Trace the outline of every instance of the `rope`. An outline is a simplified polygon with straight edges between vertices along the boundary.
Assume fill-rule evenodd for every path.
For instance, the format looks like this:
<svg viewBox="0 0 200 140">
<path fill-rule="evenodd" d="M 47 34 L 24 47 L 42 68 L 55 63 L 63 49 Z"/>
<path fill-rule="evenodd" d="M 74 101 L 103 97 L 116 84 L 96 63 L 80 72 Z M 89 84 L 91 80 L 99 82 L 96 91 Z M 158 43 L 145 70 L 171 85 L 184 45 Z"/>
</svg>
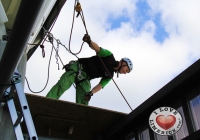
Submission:
<svg viewBox="0 0 200 140">
<path fill-rule="evenodd" d="M 27 78 L 25 76 L 25 79 L 27 83 L 27 85 L 30 91 L 34 93 L 41 93 L 46 87 L 48 83 L 49 79 L 49 75 L 50 63 L 52 55 L 53 49 L 56 51 L 56 49 L 53 43 L 53 40 L 56 40 L 58 46 L 59 44 L 66 48 L 66 49 L 69 53 L 69 50 L 64 46 L 66 45 L 63 45 L 60 41 L 60 40 L 55 38 L 52 33 L 49 32 L 44 29 L 46 31 L 48 39 L 49 39 L 49 41 L 45 40 L 48 42 L 50 42 L 52 45 L 52 50 L 50 56 L 48 67 L 48 70 L 47 81 L 44 87 L 41 91 L 36 91 L 38 92 L 31 90 L 31 89 Z M 60 60 L 60 61 L 64 67 L 64 64 L 61 59 L 58 53 L 57 56 Z M 74 83 L 73 86 L 75 87 Z"/>
<path fill-rule="evenodd" d="M 73 17 L 71 29 L 70 33 L 69 42 L 69 50 L 71 54 L 76 55 L 80 53 L 82 49 L 84 42 L 82 44 L 80 49 L 77 53 L 73 53 L 71 50 L 71 45 L 70 47 L 72 34 L 74 23 L 75 12 L 76 4 L 76 0 L 75 0 L 74 7 Z M 80 13 L 80 11 L 77 12 Z M 79 3 L 79 2 L 78 1 L 78 3 Z M 80 10 L 80 9 L 79 8 L 79 10 Z M 78 16 L 78 15 L 77 14 L 77 16 Z"/>
<path fill-rule="evenodd" d="M 50 62 L 53 49 L 53 47 L 55 51 L 55 49 L 54 45 L 52 45 L 52 49 L 49 62 L 48 71 L 47 81 L 44 87 L 41 91 L 36 92 L 31 90 L 30 86 L 29 85 L 28 80 L 25 76 L 25 79 L 27 83 L 29 90 L 34 93 L 39 93 L 43 91 L 46 87 L 48 83 L 49 78 L 49 74 Z M 60 13 L 62 8 L 64 5 L 66 1 L 64 1 L 59 11 L 56 16 L 55 20 L 53 22 L 52 26 L 51 26 L 49 31 L 50 33 L 53 27 L 54 27 L 55 23 L 56 22 L 58 17 Z M 46 40 L 47 36 L 42 38 L 44 38 L 44 39 L 41 44 L 40 46 L 42 50 L 42 55 L 44 59 L 45 56 L 44 45 L 43 45 Z M 28 45 L 40 45 L 38 44 L 29 44 L 28 42 Z M 62 61 L 59 56 L 58 54 L 58 57 L 62 63 L 64 65 Z M 44 27 L 42 28 L 46 31 Z M 67 49 L 65 46 L 64 47 Z"/>
<path fill-rule="evenodd" d="M 114 83 L 118 89 L 124 99 L 128 105 L 131 110 L 133 111 L 133 110 L 128 102 L 123 94 L 120 89 L 111 75 L 104 63 L 100 57 L 98 56 L 101 61 L 101 62 L 106 69 L 106 70 L 109 74 L 109 75 L 112 79 Z M 92 47 L 94 48 L 93 45 Z"/>
<path fill-rule="evenodd" d="M 120 89 L 111 75 L 104 63 L 100 57 L 98 55 L 98 57 L 100 60 L 103 66 L 104 66 L 106 70 L 109 74 L 109 75 L 112 79 L 114 83 L 118 89 L 124 99 L 128 105 L 131 110 L 133 110 L 128 102 L 123 94 Z M 87 35 L 88 33 L 85 21 L 83 11 L 82 9 L 80 14 L 85 28 L 86 32 Z M 95 50 L 92 44 L 91 42 L 92 49 L 93 48 Z M 75 3 L 76 5 L 76 1 L 78 0 L 75 0 Z M 72 24 L 74 22 L 73 20 Z M 79 3 L 78 1 L 77 4 Z M 82 50 L 82 47 L 81 48 Z"/>
<path fill-rule="evenodd" d="M 75 0 L 74 6 L 75 8 L 74 8 L 72 24 L 70 33 L 69 44 L 69 51 L 60 41 L 60 40 L 54 38 L 53 36 L 48 30 L 47 33 L 48 34 L 45 38 L 42 43 L 42 46 L 45 40 L 46 42 L 46 38 L 47 38 L 49 34 L 51 34 L 51 38 L 49 38 L 49 42 L 51 42 L 52 44 L 52 49 L 51 54 L 52 56 L 53 47 L 56 52 L 56 55 L 57 62 L 58 64 L 58 60 L 57 58 L 59 58 L 63 66 L 64 66 L 64 65 L 58 53 L 58 46 L 57 49 L 54 47 L 53 43 L 53 39 L 55 39 L 57 41 L 57 45 L 59 45 L 59 44 L 66 48 L 67 51 L 74 55 L 78 58 L 76 55 L 80 53 L 82 49 L 84 42 L 83 42 L 79 51 L 80 52 L 74 53 L 72 52 L 70 47 L 72 34 L 74 22 L 76 4 L 77 2 L 77 6 L 79 4 L 81 4 Z M 133 110 L 123 94 L 113 78 L 105 65 L 101 58 L 98 55 L 98 57 L 100 60 L 102 64 L 103 65 L 116 86 L 124 99 L 128 105 L 131 110 Z M 85 27 L 86 34 L 88 34 L 88 33 L 84 17 L 83 11 L 82 8 L 79 12 L 78 10 L 77 18 L 80 14 L 84 27 Z M 28 81 L 26 78 L 27 84 L 28 86 L 30 91 L 34 93 L 39 93 L 43 91 L 46 87 L 49 79 L 49 71 L 51 56 L 50 57 L 48 69 L 48 75 L 47 82 L 45 86 L 42 91 L 37 92 L 33 92 L 30 88 L 28 82 Z M 55 20 L 52 27 L 53 27 L 55 23 L 56 20 Z M 94 49 L 93 45 L 91 43 L 92 48 Z M 44 49 L 43 45 L 41 48 Z M 52 28 L 49 30 L 51 31 Z M 44 28 L 43 29 L 46 31 Z M 57 20 L 57 17 L 56 18 Z"/>
<path fill-rule="evenodd" d="M 47 34 L 45 33 L 44 32 L 43 39 L 42 43 L 35 44 L 32 44 L 28 43 L 28 45 L 34 45 L 38 46 L 40 44 L 40 48 L 42 49 L 42 55 L 44 59 L 45 56 L 44 45 L 43 45 L 46 40 L 47 42 L 46 38 L 47 40 L 47 36 L 44 36 Z M 55 24 L 60 13 L 62 8 L 64 5 L 66 1 L 63 1 L 63 3 L 60 9 L 59 10 L 59 11 L 56 16 L 56 17 L 53 22 L 53 23 L 50 28 L 48 32 L 52 32 L 51 31 L 53 28 Z M 43 18 L 43 22 L 41 26 L 42 26 L 45 31 L 48 31 L 46 30 L 45 30 L 43 26 L 45 22 L 44 23 L 44 19 Z"/>
<path fill-rule="evenodd" d="M 39 93 L 43 91 L 45 90 L 43 89 L 45 89 L 47 85 L 49 80 L 49 76 L 50 64 L 51 59 L 54 46 L 52 44 L 52 48 L 49 61 L 48 68 L 47 80 L 45 85 L 44 88 L 40 91 L 34 92 L 36 91 L 31 90 L 29 83 L 26 77 L 25 78 L 25 79 L 27 83 L 27 85 L 30 91 L 34 93 Z"/>
<path fill-rule="evenodd" d="M 57 46 L 60 45 L 64 47 L 68 52 L 70 52 L 65 45 L 62 44 L 59 39 L 56 39 L 53 35 L 53 34 L 48 31 L 43 27 L 43 29 L 46 35 L 49 40 L 50 41 L 46 40 L 46 41 L 51 43 L 52 45 L 52 50 L 54 49 L 57 53 L 57 49 L 55 47 L 53 42 L 55 42 L 52 40 L 56 40 L 57 44 Z M 40 91 L 36 92 L 32 90 L 31 89 L 27 78 L 25 76 L 25 79 L 27 83 L 29 90 L 34 93 L 39 93 L 43 91 L 46 87 L 48 83 L 49 77 L 50 62 L 51 60 L 52 53 L 51 51 L 51 55 L 49 60 L 48 71 L 47 81 L 44 88 Z M 63 66 L 64 66 L 64 64 L 58 53 L 56 54 L 57 56 L 55 57 L 59 58 L 59 59 Z M 31 45 L 36 45 L 34 44 L 28 44 Z M 75 87 L 74 83 L 73 86 Z M 78 58 L 76 55 L 75 56 Z M 57 62 L 58 64 L 58 59 Z"/>
</svg>

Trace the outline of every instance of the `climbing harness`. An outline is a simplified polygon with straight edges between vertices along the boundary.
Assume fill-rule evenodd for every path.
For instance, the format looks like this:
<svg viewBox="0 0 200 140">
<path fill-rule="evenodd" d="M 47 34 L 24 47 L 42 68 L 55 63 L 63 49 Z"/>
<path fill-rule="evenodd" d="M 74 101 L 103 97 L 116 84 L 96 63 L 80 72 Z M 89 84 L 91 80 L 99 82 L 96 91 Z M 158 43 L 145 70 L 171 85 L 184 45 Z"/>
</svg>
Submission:
<svg viewBox="0 0 200 140">
<path fill-rule="evenodd" d="M 46 33 L 45 32 L 46 37 L 50 40 L 48 41 L 52 44 L 52 48 L 53 50 L 53 47 L 56 52 L 56 62 L 58 65 L 58 70 L 59 68 L 58 58 L 59 58 L 64 67 L 65 67 L 60 58 L 58 53 L 59 47 L 59 45 L 61 45 L 66 48 L 66 49 L 69 52 L 73 55 L 77 57 L 78 58 L 76 55 L 80 53 L 82 49 L 84 42 L 82 44 L 79 52 L 77 53 L 73 53 L 71 50 L 70 46 L 72 34 L 73 27 L 74 23 L 75 11 L 77 12 L 77 16 L 75 17 L 78 17 L 80 15 L 81 18 L 84 26 L 85 28 L 86 34 L 88 34 L 84 17 L 80 2 L 77 0 L 75 0 L 74 6 L 74 10 L 72 23 L 70 35 L 69 40 L 69 48 L 68 50 L 60 41 L 60 40 L 54 38 L 53 35 L 53 34 L 48 31 L 47 31 L 43 28 L 44 29 Z M 104 63 L 99 56 L 98 56 L 102 64 L 105 68 L 108 73 L 116 86 L 126 102 L 130 108 L 132 111 L 132 109 L 128 102 L 117 85 L 107 68 Z M 79 64 L 78 69 L 77 77 L 78 81 L 78 82 L 75 83 L 78 84 L 85 80 L 87 80 L 82 74 L 82 68 L 81 64 L 77 63 Z M 57 47 L 56 50 L 53 44 L 53 40 L 55 39 L 57 42 Z M 91 47 L 94 48 L 92 44 L 90 42 Z M 28 86 L 30 90 L 29 83 L 28 85 Z M 44 49 L 44 47 L 40 47 L 43 49 Z M 43 41 L 42 45 L 44 43 Z M 55 23 L 54 21 L 54 23 L 53 26 Z M 45 38 L 44 41 L 46 40 Z M 69 70 L 71 69 L 66 69 Z M 45 87 L 46 89 L 46 84 Z M 35 91 L 34 93 L 36 93 Z M 49 62 L 50 64 L 50 61 Z"/>
<path fill-rule="evenodd" d="M 128 102 L 119 88 L 111 75 L 109 71 L 100 57 L 98 56 L 100 61 L 101 61 L 102 64 L 105 68 L 111 78 L 115 84 L 121 94 L 126 102 L 130 108 L 132 111 L 132 109 Z M 88 36 L 88 31 L 87 30 L 85 21 L 83 13 L 83 10 L 81 9 L 80 15 L 82 19 L 83 24 L 85 28 L 86 33 Z M 73 27 L 74 19 L 73 17 L 73 19 L 72 26 L 70 36 L 70 38 L 69 43 L 71 40 L 71 36 Z M 80 1 L 75 0 L 75 4 L 76 6 L 76 1 L 77 1 L 77 5 L 79 2 Z M 92 44 L 90 42 L 91 47 L 94 48 Z M 69 44 L 69 51 L 70 49 L 70 42 Z M 82 50 L 82 45 L 81 48 Z M 71 50 L 70 52 L 72 53 Z M 83 46 L 83 43 L 82 44 Z"/>
<path fill-rule="evenodd" d="M 76 84 L 81 82 L 87 79 L 83 76 L 83 69 L 82 64 L 81 64 L 78 62 L 73 60 L 71 61 L 62 68 L 66 70 L 64 71 L 72 71 L 74 72 L 71 74 L 76 73 Z M 75 63 L 77 63 L 78 67 L 78 68 L 77 72 L 71 69 L 70 68 L 71 65 Z"/>
<path fill-rule="evenodd" d="M 103 65 L 110 76 L 116 86 L 124 99 L 128 105 L 131 110 L 133 110 L 126 99 L 121 91 L 117 85 L 115 81 L 111 75 L 109 71 L 100 57 L 98 55 L 100 62 L 101 60 L 102 65 Z M 87 35 L 88 33 L 85 22 L 83 12 L 83 10 L 81 10 L 81 16 L 86 32 Z M 71 30 L 70 38 L 71 40 L 72 28 Z M 94 48 L 92 44 L 91 43 L 91 47 Z M 75 4 L 76 2 L 76 0 L 75 0 Z M 72 27 L 73 29 L 73 24 Z M 70 42 L 69 45 L 70 47 Z M 74 23 L 74 20 L 73 21 Z M 82 50 L 82 47 L 81 48 Z"/>
<path fill-rule="evenodd" d="M 79 81 L 83 79 L 84 77 L 82 74 L 82 64 L 78 63 L 79 62 L 72 60 L 74 61 L 70 61 L 67 65 L 64 66 L 66 71 L 73 71 L 75 73 L 77 73 L 77 76 L 76 76 Z M 73 70 L 69 68 L 72 64 L 73 64 L 76 63 L 78 64 L 78 68 L 77 72 L 76 72 Z"/>
<path fill-rule="evenodd" d="M 83 78 L 82 74 L 82 70 L 81 67 L 82 67 L 80 63 L 78 63 L 78 73 L 77 78 L 80 80 L 84 79 Z"/>
</svg>

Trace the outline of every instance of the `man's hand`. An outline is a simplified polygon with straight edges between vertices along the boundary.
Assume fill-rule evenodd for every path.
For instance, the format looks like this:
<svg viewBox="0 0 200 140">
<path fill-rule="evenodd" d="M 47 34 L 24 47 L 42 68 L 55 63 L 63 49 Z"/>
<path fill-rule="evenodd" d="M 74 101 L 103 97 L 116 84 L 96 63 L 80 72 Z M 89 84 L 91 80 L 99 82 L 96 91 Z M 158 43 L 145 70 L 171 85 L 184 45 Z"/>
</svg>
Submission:
<svg viewBox="0 0 200 140">
<path fill-rule="evenodd" d="M 91 97 L 92 95 L 93 97 L 93 95 L 92 91 L 88 92 L 87 92 L 85 96 L 85 100 L 88 101 L 90 101 Z"/>
<path fill-rule="evenodd" d="M 91 41 L 91 39 L 89 35 L 87 34 L 85 34 L 82 40 L 85 42 L 87 42 L 90 48 L 96 51 L 96 53 L 99 53 L 100 52 L 100 48 L 95 42 Z"/>
<path fill-rule="evenodd" d="M 85 34 L 82 40 L 85 42 L 87 42 L 89 45 L 91 43 L 91 39 L 89 35 L 87 34 Z"/>
</svg>

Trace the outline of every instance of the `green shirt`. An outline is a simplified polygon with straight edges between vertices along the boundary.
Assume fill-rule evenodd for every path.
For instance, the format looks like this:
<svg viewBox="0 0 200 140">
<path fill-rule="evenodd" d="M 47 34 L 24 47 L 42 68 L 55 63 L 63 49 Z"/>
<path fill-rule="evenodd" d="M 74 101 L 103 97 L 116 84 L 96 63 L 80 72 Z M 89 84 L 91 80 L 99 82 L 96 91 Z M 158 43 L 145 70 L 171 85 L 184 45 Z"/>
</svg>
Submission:
<svg viewBox="0 0 200 140">
<path fill-rule="evenodd" d="M 113 54 L 108 50 L 101 48 L 100 47 L 100 51 L 97 55 L 100 57 L 105 57 Z M 102 88 L 104 88 L 106 84 L 107 85 L 108 84 L 111 79 L 112 78 L 101 78 L 100 82 L 98 83 L 101 84 Z"/>
</svg>

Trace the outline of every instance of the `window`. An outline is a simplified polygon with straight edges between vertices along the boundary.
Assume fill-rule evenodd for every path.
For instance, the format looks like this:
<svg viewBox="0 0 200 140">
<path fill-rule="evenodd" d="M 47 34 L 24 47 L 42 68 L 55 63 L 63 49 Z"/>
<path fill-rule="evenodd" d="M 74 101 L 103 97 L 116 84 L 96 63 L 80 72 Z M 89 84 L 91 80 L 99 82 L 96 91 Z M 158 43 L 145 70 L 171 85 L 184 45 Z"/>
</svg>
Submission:
<svg viewBox="0 0 200 140">
<path fill-rule="evenodd" d="M 197 96 L 189 101 L 190 108 L 192 116 L 192 120 L 194 124 L 195 129 L 196 131 L 200 129 L 200 95 Z"/>
<path fill-rule="evenodd" d="M 154 134 L 155 140 L 168 140 L 168 136 L 165 136 L 159 135 L 155 133 Z"/>
<path fill-rule="evenodd" d="M 70 139 L 62 138 L 50 137 L 46 136 L 38 136 L 38 140 L 68 140 Z M 23 134 L 24 140 L 30 140 L 30 138 L 28 134 Z"/>
<path fill-rule="evenodd" d="M 139 136 L 139 140 L 150 140 L 150 137 L 148 128 L 145 127 L 141 129 L 138 131 Z"/>
<path fill-rule="evenodd" d="M 180 140 L 187 136 L 188 136 L 188 131 L 185 119 L 183 111 L 183 109 L 184 108 L 180 107 L 176 110 L 178 110 L 182 117 L 182 119 L 183 123 L 181 128 L 174 136 L 174 137 L 176 140 Z"/>
</svg>

